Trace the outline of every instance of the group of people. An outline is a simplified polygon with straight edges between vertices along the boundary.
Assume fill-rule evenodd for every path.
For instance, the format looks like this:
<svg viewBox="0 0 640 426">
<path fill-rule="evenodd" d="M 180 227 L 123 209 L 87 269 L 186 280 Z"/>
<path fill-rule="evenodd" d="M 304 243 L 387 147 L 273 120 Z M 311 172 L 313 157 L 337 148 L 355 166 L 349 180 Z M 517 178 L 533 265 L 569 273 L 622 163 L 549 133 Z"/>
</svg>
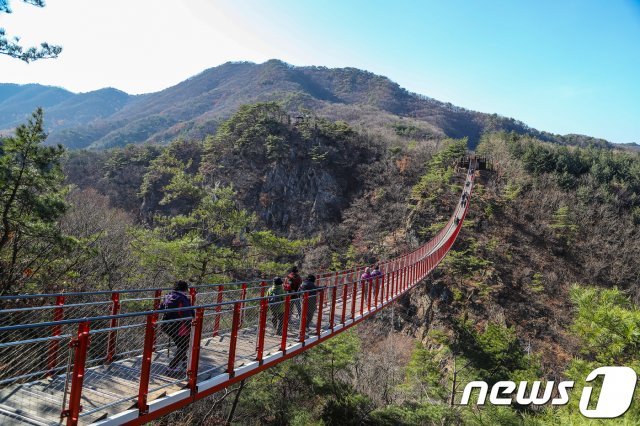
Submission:
<svg viewBox="0 0 640 426">
<path fill-rule="evenodd" d="M 312 274 L 307 275 L 304 281 L 299 274 L 298 269 L 295 265 L 290 270 L 284 280 L 280 277 L 274 277 L 271 287 L 267 291 L 268 302 L 270 306 L 272 324 L 278 335 L 282 335 L 284 322 L 285 312 L 284 302 L 287 294 L 290 294 L 290 298 L 292 307 L 289 311 L 289 318 L 295 308 L 298 318 L 302 319 L 302 292 L 308 293 L 307 308 L 305 319 L 306 328 L 309 328 L 317 307 L 317 292 L 322 289 L 316 285 L 316 276 Z"/>
<path fill-rule="evenodd" d="M 270 308 L 272 325 L 276 331 L 276 335 L 282 335 L 285 316 L 285 309 L 284 302 L 288 293 L 290 295 L 291 305 L 289 312 L 289 319 L 295 310 L 298 318 L 302 319 L 302 303 L 301 299 L 304 293 L 308 293 L 307 306 L 305 321 L 305 326 L 307 329 L 312 327 L 312 320 L 317 308 L 317 293 L 323 288 L 316 286 L 316 276 L 311 274 L 303 280 L 299 274 L 298 268 L 294 266 L 290 269 L 288 274 L 284 280 L 280 277 L 275 277 L 271 285 L 266 294 Z M 360 277 L 360 281 L 365 282 L 365 292 L 367 292 L 370 284 L 376 282 L 376 278 L 383 275 L 378 264 L 372 268 L 368 266 Z"/>
<path fill-rule="evenodd" d="M 384 275 L 383 274 L 380 270 L 380 266 L 376 264 L 373 268 L 367 267 L 364 272 L 361 276 L 360 279 L 361 281 L 370 282 L 374 281 L 376 277 Z"/>
<path fill-rule="evenodd" d="M 466 207 L 466 205 L 468 198 L 468 194 L 466 190 L 465 190 L 462 195 L 461 201 L 461 205 L 462 207 Z"/>
<path fill-rule="evenodd" d="M 307 293 L 307 306 L 305 319 L 306 329 L 312 327 L 312 321 L 317 309 L 317 293 L 323 289 L 316 285 L 316 276 L 310 273 L 303 280 L 296 266 L 293 266 L 285 278 L 274 277 L 271 284 L 266 293 L 273 327 L 277 335 L 282 335 L 285 316 L 285 304 L 286 296 L 290 294 L 291 306 L 288 321 L 295 310 L 298 318 L 302 319 L 302 296 Z M 182 373 L 187 362 L 191 327 L 191 320 L 195 315 L 188 292 L 189 286 L 186 281 L 180 280 L 175 283 L 173 290 L 164 296 L 159 307 L 162 310 L 172 310 L 163 315 L 161 329 L 171 340 L 176 347 L 175 355 L 168 364 L 169 373 Z M 366 283 L 365 291 L 368 292 L 370 283 L 377 283 L 376 278 L 383 275 L 378 264 L 373 267 L 367 267 L 359 280 Z"/>
</svg>

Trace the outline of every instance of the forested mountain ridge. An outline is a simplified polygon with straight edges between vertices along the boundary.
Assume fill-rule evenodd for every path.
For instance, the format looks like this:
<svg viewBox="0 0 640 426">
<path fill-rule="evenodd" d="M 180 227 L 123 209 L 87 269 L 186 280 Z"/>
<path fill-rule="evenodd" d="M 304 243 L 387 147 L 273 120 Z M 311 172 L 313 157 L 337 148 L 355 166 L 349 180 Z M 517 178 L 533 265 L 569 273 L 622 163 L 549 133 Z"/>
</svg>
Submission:
<svg viewBox="0 0 640 426">
<path fill-rule="evenodd" d="M 0 131 L 6 133 L 29 116 L 36 107 L 42 106 L 47 116 L 48 143 L 61 143 L 70 148 L 106 148 L 144 142 L 167 143 L 178 136 L 201 138 L 215 131 L 218 125 L 230 116 L 243 104 L 265 101 L 279 101 L 289 113 L 299 114 L 308 109 L 321 116 L 335 120 L 343 120 L 354 126 L 384 133 L 393 133 L 414 138 L 468 137 L 471 147 L 475 146 L 483 133 L 493 131 L 513 131 L 564 144 L 595 144 L 606 147 L 607 141 L 576 135 L 561 136 L 538 131 L 514 119 L 472 111 L 407 91 L 387 78 L 354 68 L 296 67 L 277 60 L 271 60 L 261 64 L 245 62 L 227 63 L 204 71 L 174 86 L 155 93 L 134 96 L 112 89 L 103 89 L 88 93 L 74 94 L 63 89 L 36 85 L 0 84 Z"/>
<path fill-rule="evenodd" d="M 120 109 L 135 97 L 113 88 L 107 88 L 85 93 L 75 94 L 64 89 L 36 84 L 21 85 L 0 83 L 0 128 L 5 133 L 25 121 L 38 106 L 46 109 L 47 121 L 47 128 L 54 133 L 60 130 L 85 125 L 99 119 L 111 116 L 115 112 Z"/>
</svg>

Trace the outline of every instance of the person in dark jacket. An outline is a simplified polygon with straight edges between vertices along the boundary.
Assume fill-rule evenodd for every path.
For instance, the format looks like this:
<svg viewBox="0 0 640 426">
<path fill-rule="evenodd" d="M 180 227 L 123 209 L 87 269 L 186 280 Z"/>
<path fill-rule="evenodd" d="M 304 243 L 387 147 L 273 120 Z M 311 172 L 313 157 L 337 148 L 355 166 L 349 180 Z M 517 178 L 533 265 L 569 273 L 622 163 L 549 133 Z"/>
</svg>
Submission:
<svg viewBox="0 0 640 426">
<path fill-rule="evenodd" d="M 294 294 L 299 291 L 302 281 L 302 279 L 298 273 L 298 268 L 294 265 L 285 279 L 283 287 L 286 292 L 291 293 L 291 300 L 292 304 L 297 310 L 298 318 L 301 314 L 301 306 L 299 298 L 299 294 Z M 293 309 L 291 309 L 291 313 Z"/>
<path fill-rule="evenodd" d="M 180 280 L 175 283 L 174 288 L 171 292 L 164 296 L 163 300 L 159 308 L 163 310 L 181 308 L 188 308 L 183 310 L 168 312 L 163 315 L 161 328 L 170 338 L 176 346 L 176 351 L 175 355 L 167 367 L 171 370 L 175 370 L 181 367 L 181 363 L 186 365 L 190 336 L 191 320 L 195 315 L 194 311 L 191 307 L 190 300 L 186 293 L 188 290 L 188 282 Z"/>
<path fill-rule="evenodd" d="M 366 267 L 364 273 L 361 275 L 360 280 L 363 281 L 367 282 L 371 281 L 372 277 L 372 271 L 370 267 Z"/>
<path fill-rule="evenodd" d="M 306 318 L 306 328 L 309 328 L 314 315 L 316 310 L 316 293 L 322 289 L 315 285 L 316 277 L 313 275 L 308 275 L 300 287 L 300 291 L 308 292 L 308 300 Z"/>
<path fill-rule="evenodd" d="M 380 267 L 377 263 L 374 267 L 372 272 L 371 273 L 371 277 L 374 278 L 378 276 L 382 276 L 384 274 L 380 271 Z"/>
<path fill-rule="evenodd" d="M 382 284 L 382 278 L 383 274 L 380 270 L 380 265 L 376 264 L 373 269 L 370 275 L 375 287 L 374 288 L 374 294 L 373 296 L 375 300 L 375 295 L 379 290 Z"/>
<path fill-rule="evenodd" d="M 364 291 L 365 295 L 368 294 L 369 288 L 373 280 L 371 268 L 367 266 L 364 272 L 360 277 L 360 281 L 365 283 L 362 291 Z"/>
</svg>

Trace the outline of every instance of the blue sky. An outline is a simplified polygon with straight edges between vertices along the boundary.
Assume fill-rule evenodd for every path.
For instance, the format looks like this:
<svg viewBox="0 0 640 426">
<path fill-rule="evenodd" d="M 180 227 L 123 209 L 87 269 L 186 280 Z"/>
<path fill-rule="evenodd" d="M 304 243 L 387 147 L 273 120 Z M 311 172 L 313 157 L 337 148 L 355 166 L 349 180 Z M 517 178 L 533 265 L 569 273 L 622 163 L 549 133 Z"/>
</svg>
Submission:
<svg viewBox="0 0 640 426">
<path fill-rule="evenodd" d="M 13 1 L 13 15 L 0 15 L 0 24 L 11 34 L 21 35 L 25 44 L 45 40 L 62 44 L 64 48 L 61 58 L 26 65 L 4 57 L 0 58 L 0 82 L 34 82 L 61 86 L 74 91 L 87 91 L 112 86 L 134 94 L 161 90 L 203 70 L 231 60 L 264 61 L 274 57 L 296 65 L 352 66 L 385 75 L 412 91 L 475 110 L 513 117 L 541 130 L 563 133 L 582 133 L 619 142 L 640 142 L 640 0 L 586 1 L 437 1 L 325 0 L 321 1 L 283 0 L 192 0 L 181 2 L 166 0 L 49 0 L 42 10 Z"/>
</svg>

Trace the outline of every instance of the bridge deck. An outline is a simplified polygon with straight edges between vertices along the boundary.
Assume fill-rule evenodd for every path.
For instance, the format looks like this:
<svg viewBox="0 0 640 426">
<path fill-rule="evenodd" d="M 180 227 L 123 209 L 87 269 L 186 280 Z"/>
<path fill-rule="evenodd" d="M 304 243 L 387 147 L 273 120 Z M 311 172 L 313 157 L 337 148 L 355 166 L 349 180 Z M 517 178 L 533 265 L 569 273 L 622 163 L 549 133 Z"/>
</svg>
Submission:
<svg viewBox="0 0 640 426">
<path fill-rule="evenodd" d="M 90 423 L 104 417 L 119 413 L 128 409 L 135 404 L 138 393 L 139 380 L 142 355 L 115 361 L 107 365 L 99 365 L 87 369 L 84 379 L 82 400 L 83 414 L 83 422 Z M 42 425 L 59 424 L 67 376 L 66 372 L 46 379 L 20 384 L 0 390 L 0 425 L 23 425 L 27 423 Z M 153 354 L 151 369 L 148 402 L 153 401 L 159 397 L 184 389 L 187 384 L 186 374 L 176 377 L 168 370 L 168 364 L 175 347 L 165 342 Z M 198 383 L 208 380 L 226 372 L 229 354 L 230 332 L 217 336 L 202 339 Z M 258 326 L 250 326 L 239 331 L 237 342 L 236 368 L 240 368 L 255 361 Z M 265 358 L 280 351 L 282 337 L 276 334 L 269 317 L 265 334 L 264 353 Z M 299 328 L 300 319 L 292 305 L 292 311 L 287 338 L 287 349 L 298 344 L 300 339 Z M 326 308 L 329 302 L 325 302 L 323 312 L 321 326 L 322 332 L 330 330 L 329 324 L 330 314 Z M 317 312 L 312 321 L 312 328 L 305 334 L 306 339 L 316 334 Z M 361 290 L 358 289 L 356 304 L 356 318 L 360 317 L 360 307 L 362 303 Z M 347 310 L 350 314 L 352 304 L 352 292 L 348 291 Z M 336 299 L 336 312 L 342 313 L 342 299 Z M 159 334 L 158 340 L 169 340 Z M 365 301 L 364 314 L 369 312 Z"/>
</svg>

